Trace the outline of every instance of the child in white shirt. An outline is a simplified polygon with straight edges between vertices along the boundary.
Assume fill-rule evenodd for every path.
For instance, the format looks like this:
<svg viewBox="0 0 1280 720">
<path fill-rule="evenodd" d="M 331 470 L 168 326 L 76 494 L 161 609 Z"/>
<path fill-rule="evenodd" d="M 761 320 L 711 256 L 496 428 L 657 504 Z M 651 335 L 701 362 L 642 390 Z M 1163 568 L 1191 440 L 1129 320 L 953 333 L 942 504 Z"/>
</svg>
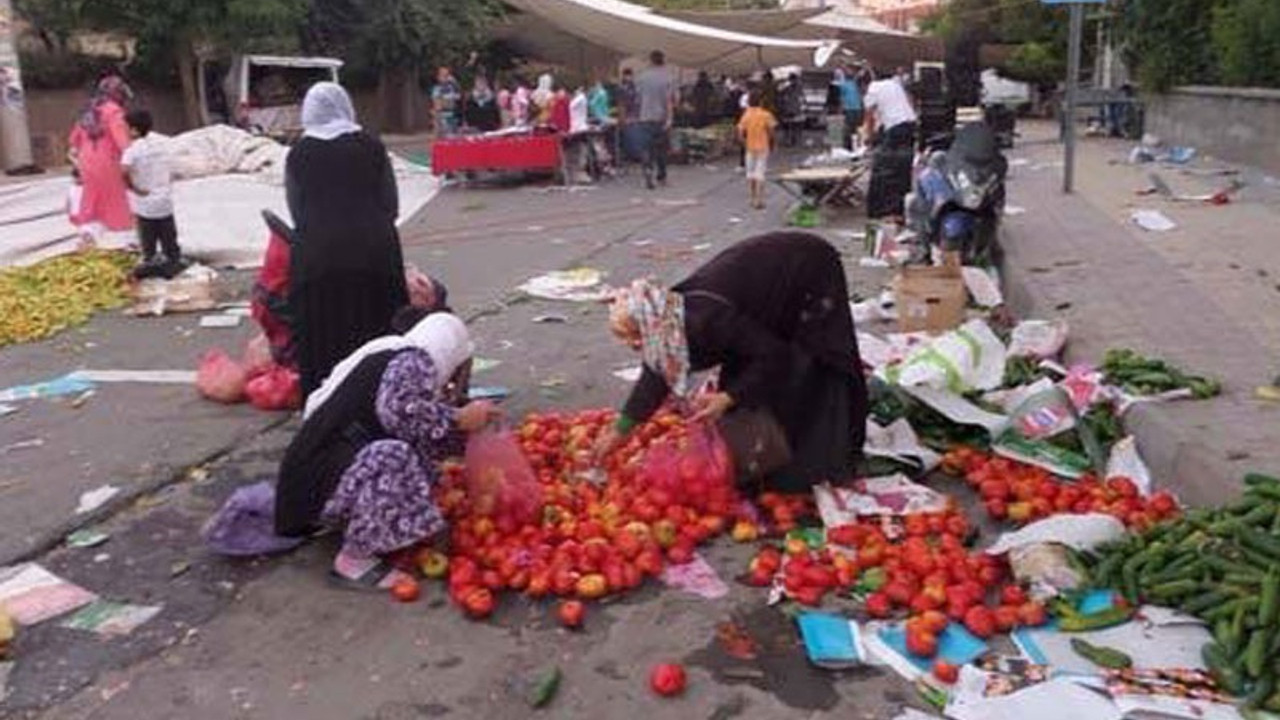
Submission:
<svg viewBox="0 0 1280 720">
<path fill-rule="evenodd" d="M 139 239 L 143 254 L 142 263 L 133 271 L 136 278 L 160 276 L 171 279 L 185 268 L 178 243 L 172 195 L 172 177 L 168 158 L 151 133 L 152 117 L 147 110 L 134 110 L 127 114 L 126 121 L 133 139 L 121 158 L 126 185 L 129 190 L 129 202 L 137 221 Z"/>
</svg>

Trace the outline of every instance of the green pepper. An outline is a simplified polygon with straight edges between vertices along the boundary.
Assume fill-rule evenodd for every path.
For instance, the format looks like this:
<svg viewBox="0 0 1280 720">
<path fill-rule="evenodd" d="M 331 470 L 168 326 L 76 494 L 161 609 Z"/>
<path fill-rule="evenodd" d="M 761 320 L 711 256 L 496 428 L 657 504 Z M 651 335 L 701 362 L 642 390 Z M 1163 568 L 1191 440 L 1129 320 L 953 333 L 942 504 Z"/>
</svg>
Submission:
<svg viewBox="0 0 1280 720">
<path fill-rule="evenodd" d="M 1215 589 L 1203 592 L 1186 600 L 1181 604 L 1180 609 L 1187 614 L 1196 615 L 1231 599 L 1234 595 L 1227 590 Z"/>
<path fill-rule="evenodd" d="M 1158 602 L 1167 602 L 1180 597 L 1185 596 L 1197 590 L 1199 586 L 1196 581 L 1189 579 L 1179 579 L 1155 585 L 1149 588 L 1147 595 Z"/>
<path fill-rule="evenodd" d="M 1074 652 L 1100 667 L 1111 669 L 1126 669 L 1132 667 L 1132 658 L 1124 652 L 1108 647 L 1094 645 L 1079 638 L 1071 638 L 1071 646 Z"/>
<path fill-rule="evenodd" d="M 1094 613 L 1060 617 L 1058 625 L 1059 629 L 1064 632 L 1084 632 L 1112 627 L 1129 621 L 1133 615 L 1133 610 L 1128 607 L 1116 606 Z"/>
<path fill-rule="evenodd" d="M 537 681 L 529 697 L 529 705 L 537 709 L 545 706 L 553 699 L 557 692 L 561 681 L 561 672 L 558 666 L 554 666 Z"/>
<path fill-rule="evenodd" d="M 1267 574 L 1262 584 L 1258 614 L 1259 625 L 1263 627 L 1273 627 L 1280 617 L 1280 575 L 1273 567 Z"/>
<path fill-rule="evenodd" d="M 1245 671 L 1250 678 L 1256 679 L 1261 676 L 1266 659 L 1266 651 L 1270 642 L 1269 633 L 1259 630 L 1251 634 L 1244 650 L 1244 665 Z"/>
</svg>

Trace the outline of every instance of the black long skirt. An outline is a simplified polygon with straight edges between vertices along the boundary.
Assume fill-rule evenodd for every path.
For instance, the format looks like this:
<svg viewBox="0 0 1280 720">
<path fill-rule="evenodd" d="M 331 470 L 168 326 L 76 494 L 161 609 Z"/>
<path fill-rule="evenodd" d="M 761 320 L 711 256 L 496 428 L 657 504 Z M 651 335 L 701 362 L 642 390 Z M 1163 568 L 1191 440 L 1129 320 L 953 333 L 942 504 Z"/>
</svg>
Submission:
<svg viewBox="0 0 1280 720">
<path fill-rule="evenodd" d="M 296 285 L 291 288 L 289 304 L 295 313 L 294 339 L 296 343 L 301 387 L 304 397 L 317 389 L 336 364 L 369 340 L 392 333 L 391 320 L 397 310 L 407 302 L 402 278 L 393 278 L 371 273 L 331 273 L 320 281 Z"/>
</svg>

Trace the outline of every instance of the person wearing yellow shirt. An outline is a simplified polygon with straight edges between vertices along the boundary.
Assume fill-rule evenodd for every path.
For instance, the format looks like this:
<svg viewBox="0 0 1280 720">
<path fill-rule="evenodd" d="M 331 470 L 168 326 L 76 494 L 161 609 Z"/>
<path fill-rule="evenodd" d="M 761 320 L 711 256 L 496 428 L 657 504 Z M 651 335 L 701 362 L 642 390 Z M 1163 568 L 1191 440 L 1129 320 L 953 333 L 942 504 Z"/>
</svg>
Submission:
<svg viewBox="0 0 1280 720">
<path fill-rule="evenodd" d="M 752 208 L 760 209 L 764 207 L 765 182 L 769 155 L 775 143 L 775 130 L 777 126 L 777 119 L 770 111 L 762 107 L 762 98 L 759 90 L 753 90 L 749 95 L 747 108 L 738 123 L 738 132 L 745 149 L 745 168 Z"/>
</svg>

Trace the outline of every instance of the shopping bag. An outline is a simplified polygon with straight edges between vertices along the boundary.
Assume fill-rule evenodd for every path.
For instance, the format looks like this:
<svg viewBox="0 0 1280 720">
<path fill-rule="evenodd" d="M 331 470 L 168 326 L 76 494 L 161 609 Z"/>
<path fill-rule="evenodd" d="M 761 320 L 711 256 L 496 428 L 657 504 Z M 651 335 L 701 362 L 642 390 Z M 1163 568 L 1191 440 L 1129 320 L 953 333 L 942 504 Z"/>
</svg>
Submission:
<svg viewBox="0 0 1280 720">
<path fill-rule="evenodd" d="M 653 445 L 647 450 L 641 466 L 640 475 L 642 485 L 667 494 L 674 503 L 686 506 L 704 514 L 730 515 L 735 497 L 733 464 L 728 446 L 712 424 L 698 424 L 689 427 L 684 435 Z"/>
<path fill-rule="evenodd" d="M 243 401 L 247 379 L 247 375 L 243 367 L 220 349 L 215 348 L 208 351 L 203 355 L 198 366 L 196 382 L 198 391 L 206 398 L 219 402 L 231 404 Z"/>
<path fill-rule="evenodd" d="M 297 372 L 272 363 L 268 369 L 247 382 L 245 389 L 245 394 L 252 405 L 257 409 L 270 411 L 291 410 L 301 408 L 301 399 L 300 380 Z"/>
<path fill-rule="evenodd" d="M 508 531 L 522 524 L 534 521 L 542 510 L 541 489 L 534 472 L 512 433 L 505 429 L 491 428 L 472 433 L 468 438 L 465 454 L 465 472 L 469 498 L 475 514 L 492 517 L 499 528 Z"/>
</svg>

